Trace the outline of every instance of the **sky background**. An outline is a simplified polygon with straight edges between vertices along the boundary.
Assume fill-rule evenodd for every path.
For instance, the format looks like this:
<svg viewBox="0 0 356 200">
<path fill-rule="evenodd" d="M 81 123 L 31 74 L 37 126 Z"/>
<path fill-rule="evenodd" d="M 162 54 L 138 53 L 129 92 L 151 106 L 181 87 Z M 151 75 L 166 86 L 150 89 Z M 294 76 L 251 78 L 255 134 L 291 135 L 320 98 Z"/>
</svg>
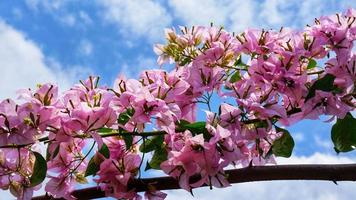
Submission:
<svg viewBox="0 0 356 200">
<path fill-rule="evenodd" d="M 85 1 L 73 0 L 0 0 L 0 98 L 16 97 L 15 92 L 21 88 L 34 87 L 37 83 L 50 82 L 58 83 L 62 90 L 69 88 L 72 84 L 91 75 L 100 75 L 103 84 L 112 85 L 115 79 L 120 73 L 135 79 L 143 69 L 157 68 L 156 57 L 152 50 L 153 44 L 164 42 L 164 28 L 181 25 L 208 25 L 212 22 L 216 25 L 222 25 L 229 31 L 240 32 L 247 28 L 279 29 L 281 26 L 302 29 L 307 24 L 312 24 L 314 18 L 323 15 L 328 15 L 344 11 L 348 8 L 356 8 L 356 0 L 311 0 L 307 1 L 289 0 L 252 1 L 246 0 L 171 0 L 167 1 L 139 0 L 89 0 Z M 179 190 L 169 192 L 167 200 L 190 199 L 252 199 L 256 200 L 265 199 L 318 199 L 322 200 L 345 199 L 354 199 L 356 192 L 356 183 L 341 183 L 337 186 L 331 182 L 305 181 L 277 181 L 242 184 L 238 184 L 226 189 L 216 189 L 212 191 L 205 189 L 197 189 L 193 198 L 188 192 Z M 296 144 L 292 159 L 279 159 L 279 163 L 349 163 L 356 162 L 356 152 L 338 155 L 333 151 L 330 136 L 330 131 L 332 124 L 319 121 L 312 121 L 308 120 L 288 128 L 295 140 Z M 0 199 L 11 199 L 6 192 L 0 192 Z"/>
</svg>

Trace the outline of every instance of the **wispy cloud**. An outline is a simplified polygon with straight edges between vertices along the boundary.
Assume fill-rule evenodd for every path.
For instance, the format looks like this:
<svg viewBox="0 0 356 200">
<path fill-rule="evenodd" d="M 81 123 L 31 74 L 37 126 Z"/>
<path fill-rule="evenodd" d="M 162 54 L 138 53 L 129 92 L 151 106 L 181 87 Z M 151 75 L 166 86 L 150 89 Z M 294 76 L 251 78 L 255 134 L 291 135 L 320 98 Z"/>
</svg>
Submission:
<svg viewBox="0 0 356 200">
<path fill-rule="evenodd" d="M 41 10 L 43 9 L 47 11 L 50 11 L 57 10 L 64 6 L 64 5 L 70 1 L 67 0 L 25 0 L 26 5 L 31 9 L 35 11 Z"/>
<path fill-rule="evenodd" d="M 193 1 L 187 0 L 170 0 L 169 5 L 174 14 L 175 18 L 179 20 L 184 25 L 208 25 L 213 22 L 217 26 L 223 26 L 229 29 L 236 31 L 241 31 L 254 23 L 253 21 L 254 19 L 256 5 L 257 5 L 255 1 L 245 0 L 231 0 L 233 1 L 225 0 L 221 1 L 209 0 L 197 0 Z"/>
<path fill-rule="evenodd" d="M 1 70 L 0 87 L 0 98 L 15 97 L 15 91 L 22 88 L 34 87 L 37 83 L 50 82 L 58 83 L 61 88 L 68 88 L 78 78 L 78 72 L 82 73 L 81 78 L 84 74 L 91 73 L 83 67 L 77 66 L 73 66 L 69 69 L 65 69 L 60 63 L 52 58 L 45 56 L 39 47 L 22 33 L 4 22 L 0 20 L 0 46 L 2 47 L 0 50 L 0 66 Z"/>
<path fill-rule="evenodd" d="M 85 39 L 83 39 L 80 43 L 79 47 L 78 48 L 79 53 L 82 55 L 87 56 L 92 54 L 93 50 L 93 44 L 89 41 Z"/>
<path fill-rule="evenodd" d="M 58 20 L 65 25 L 70 26 L 74 26 L 76 23 L 76 17 L 74 15 L 70 14 L 65 14 L 64 16 L 58 17 Z"/>
<path fill-rule="evenodd" d="M 333 149 L 333 145 L 330 138 L 323 138 L 318 135 L 315 135 L 313 139 L 314 139 L 314 141 L 315 145 L 316 145 L 322 149 L 330 150 Z"/>
<path fill-rule="evenodd" d="M 149 57 L 146 57 L 142 55 L 139 55 L 135 60 L 131 60 L 128 62 L 126 62 L 121 66 L 119 74 L 122 75 L 126 76 L 128 78 L 138 78 L 138 77 L 143 70 L 151 69 L 153 68 L 157 68 L 156 60 Z"/>
<path fill-rule="evenodd" d="M 122 0 L 105 0 L 101 1 L 97 1 L 104 9 L 103 16 L 104 20 L 109 23 L 115 24 L 120 32 L 126 36 L 133 39 L 135 35 L 136 36 L 141 36 L 148 39 L 152 41 L 162 38 L 164 28 L 170 26 L 172 19 L 169 13 L 166 8 L 157 2 L 150 0 L 132 0 L 128 1 Z"/>
<path fill-rule="evenodd" d="M 82 4 L 76 0 L 24 0 L 28 8 L 37 14 L 47 14 L 62 25 L 70 27 L 78 27 L 82 28 L 84 25 L 88 25 L 92 23 L 92 18 L 83 10 L 72 9 Z"/>
<path fill-rule="evenodd" d="M 90 14 L 87 14 L 87 12 L 81 10 L 80 12 L 79 10 L 79 17 L 81 21 L 85 24 L 92 24 L 93 22 L 92 18 L 88 15 Z"/>
<path fill-rule="evenodd" d="M 296 27 L 300 28 L 309 23 L 313 23 L 313 19 L 321 15 L 330 14 L 343 11 L 349 7 L 356 7 L 356 1 L 338 0 L 311 0 L 307 1 L 289 0 L 266 0 L 262 1 L 238 0 L 224 0 L 220 1 L 212 0 L 170 0 L 169 3 L 174 16 L 184 25 L 207 25 L 212 22 L 217 25 L 222 25 L 231 31 L 241 31 L 247 28 L 257 27 L 270 28 L 280 28 L 281 26 Z"/>
</svg>

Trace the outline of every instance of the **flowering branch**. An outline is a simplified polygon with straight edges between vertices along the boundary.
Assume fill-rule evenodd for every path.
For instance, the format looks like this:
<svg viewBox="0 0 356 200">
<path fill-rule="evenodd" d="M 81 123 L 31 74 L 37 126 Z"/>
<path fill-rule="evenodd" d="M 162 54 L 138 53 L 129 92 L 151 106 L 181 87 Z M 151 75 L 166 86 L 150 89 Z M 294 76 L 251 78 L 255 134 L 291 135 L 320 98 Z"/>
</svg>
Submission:
<svg viewBox="0 0 356 200">
<path fill-rule="evenodd" d="M 330 172 L 333 176 L 328 175 L 331 166 L 322 167 L 318 173 L 315 168 L 304 166 L 295 171 L 288 171 L 289 167 L 250 167 L 275 163 L 274 157 L 291 157 L 295 143 L 292 136 L 285 127 L 306 119 L 318 119 L 322 115 L 330 116 L 330 120 L 337 119 L 330 133 L 336 153 L 354 151 L 356 144 L 356 119 L 351 113 L 356 109 L 356 55 L 353 51 L 356 37 L 356 12 L 351 9 L 342 14 L 316 19 L 314 24 L 300 31 L 282 29 L 278 31 L 249 29 L 237 35 L 216 27 L 181 27 L 180 32 L 173 29 L 166 29 L 167 44 L 157 44 L 154 50 L 159 55 L 157 64 L 174 63 L 175 67 L 170 71 L 154 69 L 141 72 L 138 79 L 128 79 L 122 76 L 118 77 L 112 89 L 99 84 L 99 77 L 90 77 L 60 94 L 56 85 L 50 84 L 38 85 L 35 91 L 28 89 L 19 91 L 20 104 L 8 98 L 0 102 L 0 180 L 0 188 L 7 189 L 20 200 L 29 200 L 47 176 L 49 180 L 45 185 L 45 191 L 54 198 L 74 199 L 72 192 L 77 184 L 85 184 L 91 175 L 105 195 L 119 199 L 141 199 L 137 192 L 145 190 L 145 198 L 161 200 L 167 196 L 158 190 L 171 181 L 173 189 L 179 187 L 188 191 L 201 186 L 226 187 L 237 181 L 242 181 L 245 174 L 250 181 L 257 180 L 307 178 L 334 180 L 343 180 L 336 172 L 344 172 L 341 166 Z M 165 183 L 144 183 L 156 179 L 140 179 L 142 172 L 148 170 L 160 170 L 170 176 Z M 201 107 L 200 102 L 207 105 L 205 121 L 197 121 L 197 114 Z M 45 143 L 46 155 L 39 153 L 38 143 Z M 247 168 L 232 171 L 224 170 L 233 165 Z M 215 101 L 221 103 L 216 108 Z M 149 159 L 144 163 L 146 155 Z"/>
<path fill-rule="evenodd" d="M 311 164 L 309 165 L 287 165 L 265 166 L 256 166 L 238 169 L 226 170 L 227 179 L 231 183 L 239 183 L 261 181 L 284 180 L 314 180 L 331 181 L 336 184 L 339 181 L 356 181 L 356 164 L 339 164 L 319 165 Z M 148 191 L 151 186 L 158 190 L 167 190 L 180 189 L 179 183 L 176 179 L 169 177 L 156 177 L 158 178 L 133 179 L 129 184 L 129 189 L 135 189 L 135 191 L 140 192 Z M 80 200 L 81 199 L 93 199 L 105 197 L 105 192 L 101 191 L 99 187 L 92 187 L 73 191 L 72 195 Z M 49 196 L 39 196 L 31 199 L 34 200 L 45 200 L 49 198 Z M 191 177 L 191 182 L 199 181 L 199 177 Z M 202 187 L 209 186 L 207 185 L 203 185 Z"/>
</svg>

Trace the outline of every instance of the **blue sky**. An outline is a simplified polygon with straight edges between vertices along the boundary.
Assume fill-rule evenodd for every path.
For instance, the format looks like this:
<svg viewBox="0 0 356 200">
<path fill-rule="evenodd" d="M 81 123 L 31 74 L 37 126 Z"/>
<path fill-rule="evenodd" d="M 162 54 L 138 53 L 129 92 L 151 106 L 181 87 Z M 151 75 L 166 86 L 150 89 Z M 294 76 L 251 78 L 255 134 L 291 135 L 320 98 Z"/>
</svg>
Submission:
<svg viewBox="0 0 356 200">
<path fill-rule="evenodd" d="M 167 1 L 139 0 L 95 0 L 91 1 L 69 0 L 26 0 L 22 1 L 0 0 L 0 76 L 0 98 L 15 97 L 15 91 L 20 88 L 33 87 L 36 83 L 49 81 L 57 83 L 64 89 L 90 74 L 100 76 L 104 84 L 111 85 L 118 74 L 122 73 L 130 77 L 137 77 L 140 70 L 157 67 L 156 58 L 151 47 L 156 43 L 163 42 L 163 28 L 181 25 L 207 25 L 211 22 L 217 25 L 223 25 L 227 30 L 239 32 L 249 27 L 260 28 L 273 28 L 278 29 L 282 26 L 302 29 L 305 24 L 311 24 L 315 17 L 341 12 L 350 7 L 356 8 L 356 1 L 348 0 L 311 0 L 307 1 L 287 0 L 254 1 L 248 0 L 171 0 Z M 295 139 L 296 146 L 293 158 L 288 161 L 281 159 L 281 163 L 302 162 L 300 163 L 356 162 L 356 154 L 353 152 L 337 156 L 333 151 L 330 139 L 330 131 L 332 124 L 309 120 L 288 128 Z M 209 193 L 207 197 L 205 190 L 198 190 L 197 199 L 206 199 L 223 195 L 225 199 L 233 199 L 238 191 L 242 192 L 258 187 L 258 192 L 253 195 L 255 199 L 272 197 L 268 191 L 275 187 L 283 188 L 276 199 L 293 198 L 288 196 L 293 187 L 300 190 L 294 199 L 347 199 L 356 192 L 351 189 L 356 186 L 346 183 L 337 187 L 331 184 L 315 182 L 309 183 L 301 182 L 295 183 L 277 182 L 272 184 L 264 183 L 242 184 L 226 190 L 216 190 Z M 182 195 L 190 199 L 189 193 L 182 193 L 173 192 L 167 199 L 177 199 Z M 250 197 L 241 195 L 241 199 Z M 325 187 L 328 191 L 324 192 Z"/>
</svg>

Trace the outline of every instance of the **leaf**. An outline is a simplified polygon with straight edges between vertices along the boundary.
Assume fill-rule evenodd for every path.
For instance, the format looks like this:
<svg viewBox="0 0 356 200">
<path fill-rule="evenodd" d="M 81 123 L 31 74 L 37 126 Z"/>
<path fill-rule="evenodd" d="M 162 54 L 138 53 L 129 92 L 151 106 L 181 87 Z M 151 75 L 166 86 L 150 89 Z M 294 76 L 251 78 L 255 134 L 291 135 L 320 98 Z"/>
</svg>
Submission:
<svg viewBox="0 0 356 200">
<path fill-rule="evenodd" d="M 106 158 L 110 158 L 110 153 L 109 149 L 105 143 L 104 142 L 100 150 L 98 151 Z"/>
<path fill-rule="evenodd" d="M 122 136 L 125 142 L 126 147 L 126 151 L 127 150 L 131 149 L 133 142 L 133 136 L 130 134 L 123 134 Z"/>
<path fill-rule="evenodd" d="M 47 148 L 46 155 L 46 161 L 48 161 L 54 158 L 58 155 L 60 147 L 60 145 L 57 145 L 57 146 L 54 151 L 53 153 L 49 152 L 49 148 L 51 144 L 49 144 Z"/>
<path fill-rule="evenodd" d="M 259 121 L 253 123 L 253 124 L 255 128 L 265 128 L 269 126 L 267 120 L 261 120 Z"/>
<path fill-rule="evenodd" d="M 156 136 L 155 136 L 150 139 L 145 140 L 144 143 L 141 144 L 139 150 L 143 153 L 147 153 L 152 151 L 156 149 L 161 147 L 164 141 L 164 136 L 162 135 L 158 135 Z"/>
<path fill-rule="evenodd" d="M 117 122 L 122 125 L 125 125 L 131 118 L 134 115 L 135 111 L 135 110 L 131 108 L 131 109 L 129 108 L 125 111 L 127 112 L 120 113 L 119 118 L 118 116 Z"/>
<path fill-rule="evenodd" d="M 59 144 L 53 153 L 52 158 L 55 158 L 58 154 L 60 149 L 60 145 Z"/>
<path fill-rule="evenodd" d="M 311 98 L 315 96 L 316 89 L 317 90 L 322 90 L 320 91 L 330 92 L 336 89 L 336 88 L 333 83 L 334 83 L 335 77 L 335 76 L 330 74 L 326 74 L 323 78 L 321 78 L 314 82 L 314 83 L 309 90 L 309 92 L 306 98 L 305 97 L 305 102 Z"/>
<path fill-rule="evenodd" d="M 309 62 L 307 66 L 307 69 L 312 69 L 316 67 L 317 66 L 317 62 L 313 59 L 309 59 Z"/>
<path fill-rule="evenodd" d="M 48 146 L 46 150 L 46 161 L 49 161 L 51 158 L 51 153 L 49 152 L 49 148 L 50 144 L 48 144 Z"/>
<path fill-rule="evenodd" d="M 95 163 L 95 159 L 94 157 L 96 156 L 93 156 L 89 162 L 84 176 L 86 177 L 92 175 L 96 175 L 96 173 L 100 170 L 100 166 L 99 165 Z"/>
<path fill-rule="evenodd" d="M 85 173 L 84 177 L 86 177 L 92 175 L 96 175 L 96 174 L 100 169 L 100 165 L 101 163 L 98 158 L 97 160 L 97 155 L 94 155 L 89 162 L 86 170 Z M 104 156 L 106 158 L 110 158 L 110 153 L 109 149 L 105 143 L 104 142 L 101 148 L 98 152 Z"/>
<path fill-rule="evenodd" d="M 113 131 L 113 129 L 111 128 L 102 128 L 98 129 L 98 132 L 101 133 L 112 133 Z"/>
<path fill-rule="evenodd" d="M 34 155 L 36 160 L 35 161 L 33 171 L 32 177 L 31 175 L 30 180 L 30 187 L 34 187 L 38 185 L 43 182 L 43 181 L 46 177 L 47 171 L 47 165 L 46 161 L 41 154 L 37 152 L 33 152 Z"/>
<path fill-rule="evenodd" d="M 188 123 L 184 123 L 186 122 L 179 124 L 179 128 L 183 130 L 183 131 L 188 130 L 197 134 L 201 133 L 205 131 L 204 129 L 206 129 L 205 126 L 206 126 L 206 122 L 202 122 Z"/>
<path fill-rule="evenodd" d="M 183 127 L 188 124 L 190 124 L 190 122 L 185 120 L 180 120 L 176 122 L 176 125 L 178 128 L 179 129 Z"/>
<path fill-rule="evenodd" d="M 194 136 L 199 134 L 203 134 L 205 140 L 209 141 L 212 136 L 208 131 L 206 128 L 206 122 L 200 122 L 190 123 L 186 121 L 182 120 L 181 121 L 178 125 L 178 129 L 179 131 L 184 132 L 185 130 L 189 130 L 193 135 Z"/>
<path fill-rule="evenodd" d="M 191 59 L 188 57 L 187 57 L 183 59 L 179 62 L 179 66 L 184 66 L 190 62 L 191 62 Z"/>
<path fill-rule="evenodd" d="M 291 156 L 294 146 L 294 141 L 292 137 L 288 131 L 279 127 L 275 126 L 277 132 L 281 132 L 283 133 L 281 137 L 274 141 L 272 147 L 272 151 L 275 156 L 286 157 L 288 157 L 287 158 Z"/>
<path fill-rule="evenodd" d="M 117 120 L 119 124 L 125 125 L 130 119 L 130 116 L 124 113 L 121 113 L 118 118 L 118 120 Z"/>
<path fill-rule="evenodd" d="M 347 113 L 345 117 L 342 119 L 337 119 L 337 121 L 333 126 L 331 132 L 331 138 L 334 144 L 334 148 L 337 153 L 342 152 L 348 152 L 354 150 L 356 146 L 356 120 L 352 115 L 351 113 Z"/>
<path fill-rule="evenodd" d="M 229 81 L 230 83 L 234 83 L 240 80 L 241 80 L 241 76 L 239 71 L 236 71 L 231 77 Z"/>
<path fill-rule="evenodd" d="M 235 61 L 233 65 L 235 66 L 239 66 L 239 65 L 243 64 L 242 61 L 242 60 L 241 56 L 238 56 L 238 57 Z"/>
<path fill-rule="evenodd" d="M 149 163 L 149 162 L 148 160 L 146 164 L 145 171 L 146 171 L 150 169 L 152 169 L 152 168 Z"/>
<path fill-rule="evenodd" d="M 160 147 L 162 148 L 158 148 L 155 150 L 151 160 L 148 162 L 146 167 L 145 170 L 151 169 L 155 169 L 160 170 L 160 164 L 165 161 L 167 160 L 168 153 L 164 146 Z"/>
<path fill-rule="evenodd" d="M 248 65 L 242 61 L 242 56 L 240 55 L 235 61 L 233 65 L 236 66 L 242 67 L 244 69 L 248 69 L 249 65 Z M 254 57 L 253 53 L 252 56 L 253 57 Z"/>
</svg>

